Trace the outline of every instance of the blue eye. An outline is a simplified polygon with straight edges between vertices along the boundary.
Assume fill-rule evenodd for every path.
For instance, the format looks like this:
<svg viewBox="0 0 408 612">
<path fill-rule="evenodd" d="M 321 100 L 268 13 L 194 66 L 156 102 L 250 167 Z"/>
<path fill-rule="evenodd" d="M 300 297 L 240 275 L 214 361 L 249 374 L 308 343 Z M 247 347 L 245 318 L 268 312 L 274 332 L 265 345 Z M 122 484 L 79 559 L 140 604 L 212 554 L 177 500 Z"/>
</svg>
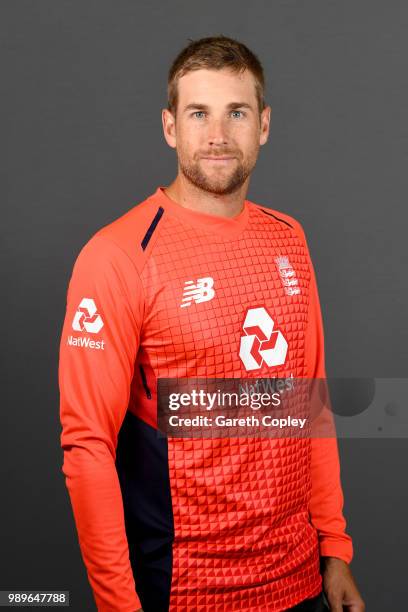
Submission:
<svg viewBox="0 0 408 612">
<path fill-rule="evenodd" d="M 244 116 L 244 113 L 242 111 L 238 110 L 236 110 L 232 111 L 233 115 L 235 112 L 235 114 L 239 114 L 240 116 Z M 240 118 L 239 116 L 238 118 Z"/>
<path fill-rule="evenodd" d="M 199 114 L 204 115 L 204 111 L 196 111 L 193 114 L 194 116 L 201 115 Z M 201 117 L 196 117 L 199 118 Z"/>
</svg>

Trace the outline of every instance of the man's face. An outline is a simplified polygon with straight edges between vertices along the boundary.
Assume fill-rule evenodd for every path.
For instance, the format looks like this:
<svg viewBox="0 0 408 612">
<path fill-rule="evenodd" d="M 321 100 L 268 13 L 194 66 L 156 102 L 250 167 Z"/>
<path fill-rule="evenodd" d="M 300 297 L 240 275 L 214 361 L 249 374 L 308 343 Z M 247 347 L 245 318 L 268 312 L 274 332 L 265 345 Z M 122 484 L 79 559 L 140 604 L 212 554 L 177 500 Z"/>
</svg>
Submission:
<svg viewBox="0 0 408 612">
<path fill-rule="evenodd" d="M 166 141 L 177 150 L 179 169 L 190 182 L 202 190 L 219 195 L 233 193 L 242 185 L 251 173 L 257 160 L 260 145 L 264 144 L 268 138 L 270 115 L 270 107 L 266 107 L 260 116 L 255 89 L 255 80 L 252 74 L 247 70 L 240 74 L 234 73 L 228 69 L 216 70 L 199 69 L 188 73 L 178 80 L 178 103 L 175 121 L 169 110 L 164 120 Z"/>
</svg>

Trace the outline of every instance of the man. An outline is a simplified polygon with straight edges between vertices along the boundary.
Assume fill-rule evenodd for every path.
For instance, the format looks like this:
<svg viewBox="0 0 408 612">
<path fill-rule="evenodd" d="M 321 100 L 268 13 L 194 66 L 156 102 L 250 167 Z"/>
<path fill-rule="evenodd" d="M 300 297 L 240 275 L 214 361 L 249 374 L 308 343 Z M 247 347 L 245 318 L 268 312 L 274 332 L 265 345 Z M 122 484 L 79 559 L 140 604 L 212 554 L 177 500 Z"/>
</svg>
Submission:
<svg viewBox="0 0 408 612">
<path fill-rule="evenodd" d="M 160 186 L 150 197 L 95 233 L 77 256 L 68 290 L 67 307 L 60 347 L 61 442 L 64 453 L 63 469 L 72 503 L 82 554 L 99 611 L 106 612 L 210 611 L 233 610 L 241 611 L 324 610 L 323 588 L 332 611 L 362 612 L 365 608 L 348 566 L 354 553 L 350 536 L 346 533 L 336 438 L 209 437 L 189 438 L 157 435 L 157 379 L 203 378 L 324 378 L 324 341 L 315 275 L 301 225 L 294 218 L 245 199 L 260 147 L 268 140 L 271 108 L 264 103 L 264 77 L 260 61 L 244 44 L 222 36 L 193 41 L 177 56 L 169 72 L 168 107 L 161 112 L 165 139 L 178 153 L 178 176 L 168 188 Z M 263 338 L 248 334 L 248 321 L 260 326 L 260 316 L 283 342 L 273 362 L 262 348 Z"/>
</svg>

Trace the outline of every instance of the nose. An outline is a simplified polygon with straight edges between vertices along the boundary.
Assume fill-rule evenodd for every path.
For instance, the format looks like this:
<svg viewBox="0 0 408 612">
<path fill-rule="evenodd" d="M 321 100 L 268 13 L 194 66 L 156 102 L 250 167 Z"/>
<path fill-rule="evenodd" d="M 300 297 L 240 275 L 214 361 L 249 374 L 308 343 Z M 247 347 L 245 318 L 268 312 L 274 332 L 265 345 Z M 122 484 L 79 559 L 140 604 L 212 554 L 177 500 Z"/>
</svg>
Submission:
<svg viewBox="0 0 408 612">
<path fill-rule="evenodd" d="M 208 137 L 208 141 L 210 145 L 224 145 L 228 143 L 227 127 L 225 123 L 222 118 L 218 119 L 214 117 L 210 122 L 209 126 Z"/>
</svg>

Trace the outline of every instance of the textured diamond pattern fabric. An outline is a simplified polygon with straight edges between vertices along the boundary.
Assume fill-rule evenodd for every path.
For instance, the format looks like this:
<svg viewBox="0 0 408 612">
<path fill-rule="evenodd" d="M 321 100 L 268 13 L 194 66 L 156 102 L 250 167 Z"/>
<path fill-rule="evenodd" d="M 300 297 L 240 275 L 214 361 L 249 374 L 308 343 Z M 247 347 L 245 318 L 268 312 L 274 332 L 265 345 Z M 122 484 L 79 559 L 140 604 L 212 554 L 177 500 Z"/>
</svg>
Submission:
<svg viewBox="0 0 408 612">
<path fill-rule="evenodd" d="M 153 342 L 144 337 L 144 345 L 149 354 L 151 366 L 163 377 L 172 378 L 188 376 L 219 377 L 248 376 L 237 354 L 246 309 L 262 305 L 270 311 L 277 329 L 284 329 L 290 349 L 285 368 L 274 368 L 273 376 L 284 377 L 286 370 L 299 377 L 305 375 L 304 342 L 308 308 L 308 287 L 310 275 L 306 252 L 295 232 L 289 227 L 271 217 L 267 217 L 254 206 L 250 208 L 248 227 L 238 238 L 227 241 L 216 235 L 184 226 L 176 218 L 169 219 L 161 228 L 160 238 L 145 266 L 142 277 L 147 293 L 147 309 L 150 314 L 149 334 Z M 217 299 L 180 310 L 184 280 L 209 275 L 214 278 Z M 280 254 L 287 254 L 297 274 L 301 294 L 289 297 L 285 292 L 273 259 Z M 255 375 L 268 377 L 273 373 L 265 364 Z M 157 351 L 155 337 L 163 343 Z M 163 288 L 158 294 L 157 287 Z"/>
<path fill-rule="evenodd" d="M 168 438 L 169 469 L 174 518 L 173 570 L 170 609 L 182 612 L 218 610 L 261 611 L 285 610 L 305 598 L 319 593 L 321 589 L 317 532 L 310 521 L 307 507 L 310 494 L 310 439 L 232 438 L 199 439 Z M 310 272 L 307 254 L 301 240 L 292 228 L 251 204 L 248 208 L 248 222 L 239 235 L 231 237 L 190 225 L 171 215 L 163 218 L 159 235 L 142 272 L 142 281 L 145 288 L 148 319 L 142 341 L 152 369 L 157 377 L 168 378 L 195 377 L 306 377 L 305 352 L 305 335 L 308 309 Z M 264 363 L 258 370 L 247 371 L 238 354 L 246 309 L 265 307 L 288 342 L 288 351 L 284 365 L 271 368 Z M 180 309 L 185 281 L 209 276 L 214 279 L 215 298 Z M 296 273 L 300 293 L 291 296 L 286 293 L 275 262 L 276 256 L 287 256 Z"/>
</svg>

